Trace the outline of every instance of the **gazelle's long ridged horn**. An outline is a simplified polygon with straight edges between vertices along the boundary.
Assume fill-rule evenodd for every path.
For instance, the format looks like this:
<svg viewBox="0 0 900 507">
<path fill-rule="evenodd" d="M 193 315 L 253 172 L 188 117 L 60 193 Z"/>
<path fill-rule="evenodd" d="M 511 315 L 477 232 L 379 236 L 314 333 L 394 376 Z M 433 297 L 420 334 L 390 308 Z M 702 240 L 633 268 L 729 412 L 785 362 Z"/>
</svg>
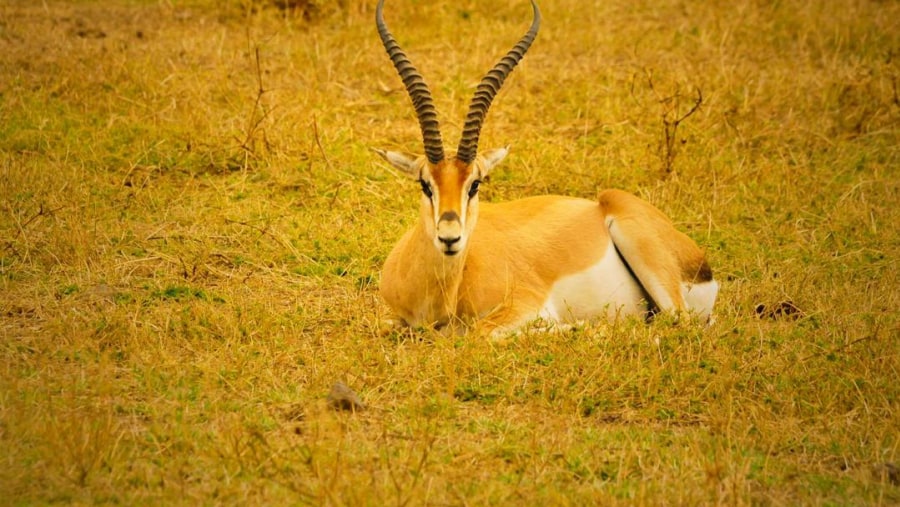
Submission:
<svg viewBox="0 0 900 507">
<path fill-rule="evenodd" d="M 435 108 L 430 90 L 421 75 L 413 65 L 387 28 L 383 18 L 383 6 L 384 0 L 379 0 L 376 9 L 376 25 L 385 49 L 402 80 L 413 103 L 423 136 L 424 151 L 428 160 L 432 163 L 436 164 L 444 159 L 443 145 Z"/>
<path fill-rule="evenodd" d="M 537 4 L 532 0 L 534 18 L 531 27 L 523 37 L 484 77 L 478 86 L 469 107 L 463 131 L 457 152 L 457 159 L 467 164 L 473 161 L 477 153 L 478 141 L 483 122 L 493 99 L 502 86 L 505 79 L 523 57 L 536 37 L 540 25 L 541 17 Z"/>
</svg>

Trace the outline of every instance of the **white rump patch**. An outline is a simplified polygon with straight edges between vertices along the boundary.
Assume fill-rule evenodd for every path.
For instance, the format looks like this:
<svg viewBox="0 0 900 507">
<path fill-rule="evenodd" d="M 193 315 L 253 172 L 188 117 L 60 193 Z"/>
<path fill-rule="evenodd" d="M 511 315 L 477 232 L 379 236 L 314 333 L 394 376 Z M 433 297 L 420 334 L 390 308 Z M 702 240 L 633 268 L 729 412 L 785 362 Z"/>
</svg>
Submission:
<svg viewBox="0 0 900 507">
<path fill-rule="evenodd" d="M 705 282 L 688 284 L 683 282 L 682 287 L 682 295 L 688 310 L 693 314 L 697 316 L 704 321 L 711 321 L 711 317 L 719 286 L 715 279 Z"/>
</svg>

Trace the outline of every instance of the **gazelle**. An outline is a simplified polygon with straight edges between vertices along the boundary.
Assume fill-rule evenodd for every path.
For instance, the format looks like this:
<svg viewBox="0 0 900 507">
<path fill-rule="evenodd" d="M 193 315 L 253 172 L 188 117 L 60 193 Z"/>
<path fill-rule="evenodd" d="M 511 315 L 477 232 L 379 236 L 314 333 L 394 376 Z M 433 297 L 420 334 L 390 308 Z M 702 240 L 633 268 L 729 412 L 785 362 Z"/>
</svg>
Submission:
<svg viewBox="0 0 900 507">
<path fill-rule="evenodd" d="M 383 17 L 383 0 L 376 6 L 376 23 L 382 42 L 413 103 L 422 132 L 425 156 L 375 149 L 390 164 L 418 182 L 421 187 L 421 220 L 398 241 L 382 268 L 381 293 L 399 321 L 411 326 L 436 326 L 477 323 L 484 331 L 495 333 L 515 329 L 535 319 L 564 323 L 600 317 L 612 319 L 627 315 L 649 316 L 658 311 L 695 315 L 708 321 L 719 289 L 703 252 L 657 208 L 633 195 L 619 190 L 603 190 L 597 200 L 547 195 L 500 203 L 479 203 L 478 186 L 507 155 L 506 147 L 477 153 L 480 129 L 494 96 L 535 39 L 542 19 L 537 4 L 532 0 L 533 22 L 527 33 L 482 79 L 471 102 L 456 154 L 445 154 L 431 91 L 388 30 Z"/>
</svg>

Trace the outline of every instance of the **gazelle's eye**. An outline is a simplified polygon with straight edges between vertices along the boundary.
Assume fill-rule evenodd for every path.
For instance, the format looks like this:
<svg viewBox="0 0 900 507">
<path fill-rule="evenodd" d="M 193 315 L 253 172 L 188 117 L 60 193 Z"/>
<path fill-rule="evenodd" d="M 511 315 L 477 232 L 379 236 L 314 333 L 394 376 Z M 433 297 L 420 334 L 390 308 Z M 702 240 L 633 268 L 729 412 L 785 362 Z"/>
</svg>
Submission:
<svg viewBox="0 0 900 507">
<path fill-rule="evenodd" d="M 469 190 L 468 195 L 470 199 L 474 197 L 477 193 L 481 182 L 480 180 L 475 180 L 471 185 Z"/>
<path fill-rule="evenodd" d="M 430 198 L 431 199 L 433 194 L 430 184 L 425 181 L 420 179 L 419 182 L 421 185 L 422 190 L 426 197 Z"/>
</svg>

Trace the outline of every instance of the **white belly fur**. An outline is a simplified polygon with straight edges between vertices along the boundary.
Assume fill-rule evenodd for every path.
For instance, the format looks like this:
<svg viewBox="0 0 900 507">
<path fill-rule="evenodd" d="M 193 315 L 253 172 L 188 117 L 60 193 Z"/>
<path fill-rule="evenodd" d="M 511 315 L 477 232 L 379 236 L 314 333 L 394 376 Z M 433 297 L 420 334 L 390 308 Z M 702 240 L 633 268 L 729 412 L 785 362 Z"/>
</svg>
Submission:
<svg viewBox="0 0 900 507">
<path fill-rule="evenodd" d="M 604 316 L 611 320 L 618 316 L 642 314 L 647 310 L 645 293 L 630 272 L 616 251 L 611 241 L 606 252 L 599 262 L 585 270 L 559 279 L 553 286 L 539 315 L 542 319 L 557 322 L 570 322 Z"/>
</svg>

